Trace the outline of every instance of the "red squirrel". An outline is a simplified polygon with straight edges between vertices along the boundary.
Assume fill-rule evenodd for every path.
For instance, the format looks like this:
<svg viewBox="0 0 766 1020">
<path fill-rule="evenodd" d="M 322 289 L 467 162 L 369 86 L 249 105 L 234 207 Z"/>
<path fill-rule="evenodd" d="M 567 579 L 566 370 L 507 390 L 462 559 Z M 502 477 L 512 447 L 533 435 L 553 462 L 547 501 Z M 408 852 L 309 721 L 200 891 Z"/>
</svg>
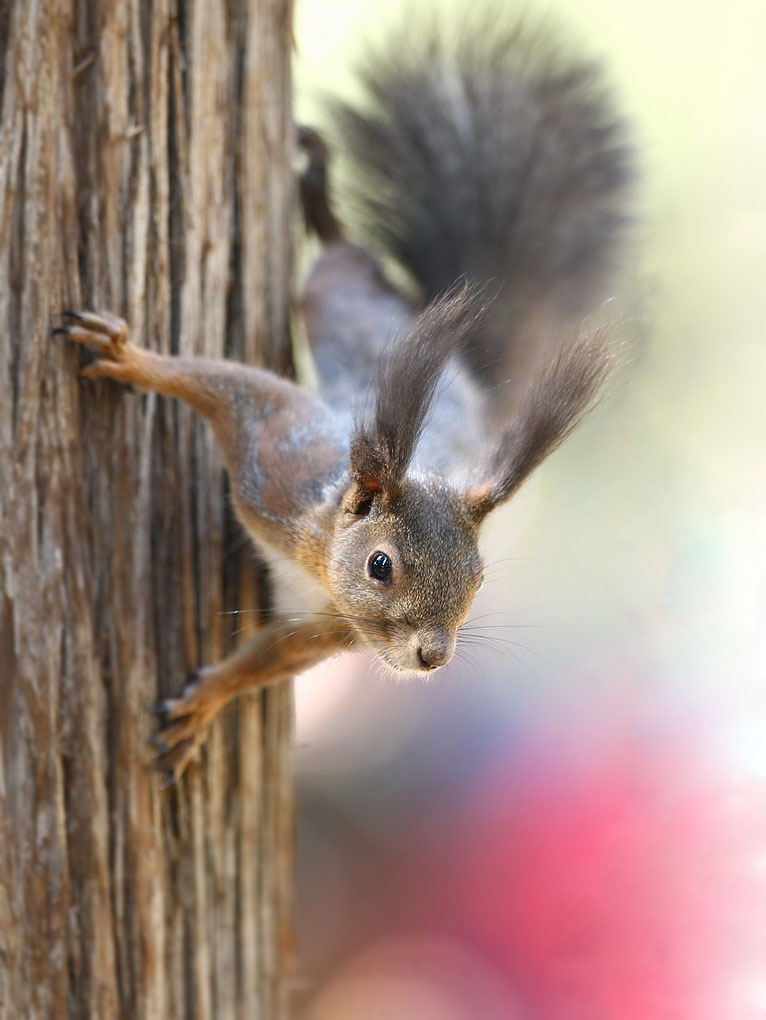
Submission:
<svg viewBox="0 0 766 1020">
<path fill-rule="evenodd" d="M 319 380 L 318 393 L 261 369 L 227 361 L 163 356 L 130 343 L 126 322 L 109 313 L 66 312 L 60 332 L 98 354 L 82 374 L 91 380 L 106 377 L 183 400 L 208 420 L 216 435 L 229 473 L 235 512 L 272 570 L 274 613 L 253 639 L 221 663 L 200 668 L 178 698 L 163 701 L 158 765 L 175 781 L 204 739 L 210 722 L 229 700 L 246 691 L 287 678 L 340 651 L 365 647 L 394 670 L 427 675 L 449 663 L 483 575 L 477 537 L 486 516 L 505 500 L 586 415 L 610 366 L 609 331 L 582 324 L 607 293 L 629 221 L 625 209 L 634 175 L 632 151 L 597 66 L 562 54 L 548 34 L 476 24 L 453 36 L 440 28 L 397 36 L 370 58 L 361 75 L 366 97 L 357 105 L 336 103 L 333 117 L 350 161 L 356 204 L 371 239 L 406 270 L 422 292 L 419 305 L 390 282 L 372 253 L 349 242 L 331 206 L 326 187 L 327 149 L 317 132 L 301 128 L 298 139 L 308 158 L 299 186 L 306 222 L 323 246 L 306 283 L 301 306 Z M 513 383 L 510 409 L 499 397 L 509 364 Z"/>
</svg>

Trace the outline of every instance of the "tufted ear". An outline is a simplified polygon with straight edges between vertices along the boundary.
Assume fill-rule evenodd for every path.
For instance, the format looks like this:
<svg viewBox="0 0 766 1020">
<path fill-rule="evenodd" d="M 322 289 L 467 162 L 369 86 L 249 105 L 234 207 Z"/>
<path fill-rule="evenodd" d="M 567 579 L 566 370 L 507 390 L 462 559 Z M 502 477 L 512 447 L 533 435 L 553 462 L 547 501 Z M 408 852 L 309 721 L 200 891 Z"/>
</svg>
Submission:
<svg viewBox="0 0 766 1020">
<path fill-rule="evenodd" d="M 493 509 L 496 504 L 494 497 L 494 486 L 489 483 L 485 483 L 465 492 L 463 497 L 465 507 L 471 519 L 476 523 L 480 523 L 489 512 Z"/>
<path fill-rule="evenodd" d="M 484 472 L 484 481 L 465 494 L 465 504 L 472 517 L 478 521 L 511 496 L 535 468 L 581 423 L 593 406 L 613 363 L 613 351 L 608 331 L 605 326 L 592 332 L 581 334 L 572 341 L 562 345 L 558 352 L 543 364 L 519 399 L 516 411 L 493 450 Z"/>
<path fill-rule="evenodd" d="M 349 464 L 350 484 L 343 498 L 343 507 L 351 513 L 366 512 L 376 497 L 386 500 L 395 499 L 425 425 L 434 397 L 436 385 L 447 362 L 455 350 L 478 328 L 484 314 L 484 289 L 463 284 L 454 288 L 428 306 L 415 320 L 408 330 L 397 337 L 381 358 L 373 387 L 374 403 L 372 414 L 365 420 L 358 421 L 352 438 Z"/>
<path fill-rule="evenodd" d="M 350 485 L 343 494 L 341 505 L 342 509 L 347 513 L 359 516 L 365 516 L 371 508 L 374 499 L 383 493 L 383 485 L 374 475 L 361 473 L 356 475 L 352 473 Z"/>
</svg>

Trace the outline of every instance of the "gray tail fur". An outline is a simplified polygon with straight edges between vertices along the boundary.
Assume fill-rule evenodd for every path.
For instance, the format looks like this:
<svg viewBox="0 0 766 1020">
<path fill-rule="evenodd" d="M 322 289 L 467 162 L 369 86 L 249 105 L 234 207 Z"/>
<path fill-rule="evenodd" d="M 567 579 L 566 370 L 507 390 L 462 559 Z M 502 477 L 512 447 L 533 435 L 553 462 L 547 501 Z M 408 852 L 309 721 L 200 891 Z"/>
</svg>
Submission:
<svg viewBox="0 0 766 1020">
<path fill-rule="evenodd" d="M 606 296 L 629 220 L 626 207 L 634 177 L 633 153 L 597 64 L 570 56 L 548 27 L 533 31 L 523 24 L 505 28 L 499 8 L 456 26 L 410 25 L 371 53 L 359 72 L 365 95 L 358 105 L 337 102 L 334 113 L 343 152 L 351 158 L 352 200 L 372 238 L 415 277 L 428 301 L 461 278 L 481 283 L 495 281 L 498 296 L 495 326 L 469 359 L 480 375 L 497 355 L 540 342 L 539 333 L 570 330 Z M 503 351 L 496 349 L 501 329 Z"/>
</svg>

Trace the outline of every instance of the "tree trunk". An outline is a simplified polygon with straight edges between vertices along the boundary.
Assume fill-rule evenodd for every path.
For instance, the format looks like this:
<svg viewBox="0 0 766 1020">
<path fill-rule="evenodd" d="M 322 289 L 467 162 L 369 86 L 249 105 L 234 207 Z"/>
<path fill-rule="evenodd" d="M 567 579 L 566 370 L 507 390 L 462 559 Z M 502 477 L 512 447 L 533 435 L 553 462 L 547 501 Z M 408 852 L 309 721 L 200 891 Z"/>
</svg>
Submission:
<svg viewBox="0 0 766 1020">
<path fill-rule="evenodd" d="M 180 690 L 191 667 L 222 657 L 248 617 L 228 611 L 262 604 L 253 555 L 228 510 L 221 462 L 207 427 L 171 401 L 77 378 L 88 355 L 49 335 L 61 308 L 106 307 L 127 317 L 136 341 L 156 350 L 232 357 L 284 369 L 288 366 L 289 213 L 291 202 L 289 88 L 290 4 L 276 0 L 0 0 L 0 455 L 0 1017 L 266 1018 L 283 1016 L 285 968 L 289 958 L 292 866 L 291 695 L 285 688 L 254 697 L 215 725 L 206 748 L 178 786 L 163 793 L 151 763 L 152 703 Z"/>
</svg>

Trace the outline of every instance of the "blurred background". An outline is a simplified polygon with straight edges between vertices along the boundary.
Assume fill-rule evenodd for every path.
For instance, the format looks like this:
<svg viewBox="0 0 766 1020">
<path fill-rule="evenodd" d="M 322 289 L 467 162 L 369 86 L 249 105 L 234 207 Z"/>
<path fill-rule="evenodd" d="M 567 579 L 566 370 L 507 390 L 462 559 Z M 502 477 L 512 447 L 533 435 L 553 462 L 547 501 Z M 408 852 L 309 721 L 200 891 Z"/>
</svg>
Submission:
<svg viewBox="0 0 766 1020">
<path fill-rule="evenodd" d="M 300 1001 L 307 1020 L 751 1020 L 766 1016 L 766 703 L 765 578 L 766 301 L 766 5 L 740 0 L 728 3 L 589 0 L 553 0 L 525 8 L 560 23 L 578 48 L 603 60 L 634 128 L 643 168 L 637 285 L 648 330 L 631 367 L 599 413 L 549 460 L 509 507 L 493 515 L 485 537 L 488 581 L 473 610 L 487 637 L 429 683 L 399 683 L 359 656 L 340 658 L 298 680 L 299 885 Z M 348 92 L 365 43 L 414 7 L 368 0 L 298 0 L 296 14 L 298 118 L 327 129 L 321 94 Z M 441 17 L 460 5 L 440 2 Z"/>
</svg>

